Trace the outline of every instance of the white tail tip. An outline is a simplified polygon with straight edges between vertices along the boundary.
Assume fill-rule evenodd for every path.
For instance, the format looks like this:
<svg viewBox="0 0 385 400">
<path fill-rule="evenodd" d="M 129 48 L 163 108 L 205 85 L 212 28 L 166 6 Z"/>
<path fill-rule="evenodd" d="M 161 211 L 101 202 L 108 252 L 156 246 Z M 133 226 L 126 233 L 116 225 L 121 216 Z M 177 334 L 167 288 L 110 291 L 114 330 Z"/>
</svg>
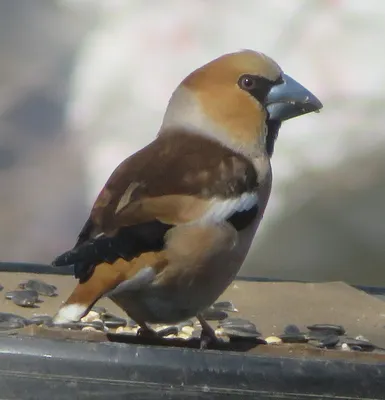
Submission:
<svg viewBox="0 0 385 400">
<path fill-rule="evenodd" d="M 57 313 L 53 319 L 54 324 L 61 324 L 71 322 L 76 322 L 80 320 L 86 312 L 88 308 L 84 305 L 78 304 L 71 304 L 69 305 L 64 305 Z"/>
</svg>

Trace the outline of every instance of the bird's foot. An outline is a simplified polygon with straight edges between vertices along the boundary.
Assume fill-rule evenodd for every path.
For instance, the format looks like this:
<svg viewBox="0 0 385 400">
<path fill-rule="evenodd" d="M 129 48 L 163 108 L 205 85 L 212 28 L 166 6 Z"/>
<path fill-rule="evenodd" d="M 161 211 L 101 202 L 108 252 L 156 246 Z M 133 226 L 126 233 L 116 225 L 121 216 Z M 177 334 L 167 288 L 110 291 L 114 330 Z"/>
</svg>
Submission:
<svg viewBox="0 0 385 400">
<path fill-rule="evenodd" d="M 144 324 L 142 324 L 138 330 L 137 332 L 137 336 L 139 337 L 152 339 L 155 338 L 159 338 L 159 336 L 157 332 L 146 325 Z"/>
<path fill-rule="evenodd" d="M 216 335 L 214 330 L 200 314 L 198 314 L 197 317 L 201 325 L 202 329 L 200 340 L 200 349 L 207 349 L 209 345 L 213 345 L 223 343 L 222 339 L 218 338 Z"/>
</svg>

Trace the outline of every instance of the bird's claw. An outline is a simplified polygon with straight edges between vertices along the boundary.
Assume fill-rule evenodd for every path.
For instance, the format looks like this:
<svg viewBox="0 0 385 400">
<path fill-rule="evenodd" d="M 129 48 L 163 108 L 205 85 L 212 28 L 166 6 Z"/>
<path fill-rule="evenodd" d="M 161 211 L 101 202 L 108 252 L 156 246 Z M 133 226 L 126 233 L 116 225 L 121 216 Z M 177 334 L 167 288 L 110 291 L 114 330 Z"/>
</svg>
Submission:
<svg viewBox="0 0 385 400">
<path fill-rule="evenodd" d="M 223 343 L 222 339 L 217 337 L 213 331 L 210 331 L 202 330 L 200 340 L 200 349 L 202 350 L 206 349 L 211 345 L 217 345 Z"/>
<path fill-rule="evenodd" d="M 146 328 L 142 327 L 140 327 L 137 332 L 137 336 L 143 338 L 150 338 L 148 339 L 158 338 L 159 336 L 156 331 L 147 327 Z"/>
</svg>

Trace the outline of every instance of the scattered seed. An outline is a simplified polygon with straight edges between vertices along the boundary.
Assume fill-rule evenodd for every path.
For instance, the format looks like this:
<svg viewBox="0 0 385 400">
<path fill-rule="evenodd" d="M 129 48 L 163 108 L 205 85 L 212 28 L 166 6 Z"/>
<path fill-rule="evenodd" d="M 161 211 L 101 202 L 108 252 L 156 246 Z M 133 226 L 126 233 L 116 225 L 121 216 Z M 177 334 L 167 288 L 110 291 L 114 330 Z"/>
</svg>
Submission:
<svg viewBox="0 0 385 400">
<path fill-rule="evenodd" d="M 135 328 L 126 326 L 120 326 L 116 329 L 116 333 L 121 334 L 136 335 L 138 331 L 139 328 Z"/>
<path fill-rule="evenodd" d="M 359 335 L 355 337 L 356 340 L 369 342 L 369 340 L 365 337 L 363 335 Z"/>
<path fill-rule="evenodd" d="M 82 328 L 82 331 L 91 332 L 97 332 L 98 330 L 92 326 L 86 326 Z"/>
<path fill-rule="evenodd" d="M 105 314 L 101 315 L 101 318 L 104 323 L 105 326 L 109 328 L 113 328 L 123 327 L 127 325 L 127 320 L 123 318 L 121 318 L 110 313 L 106 312 Z"/>
<path fill-rule="evenodd" d="M 10 300 L 15 296 L 20 294 L 23 293 L 27 296 L 34 297 L 37 301 L 38 299 L 38 292 L 35 290 L 12 290 L 14 291 L 9 291 L 5 293 L 5 298 L 9 300 Z"/>
<path fill-rule="evenodd" d="M 211 307 L 216 310 L 218 310 L 230 312 L 238 312 L 238 309 L 236 309 L 232 301 L 220 301 L 222 302 L 217 302 L 212 305 Z"/>
<path fill-rule="evenodd" d="M 6 293 L 5 297 L 12 300 L 14 304 L 24 307 L 32 307 L 35 305 L 38 300 L 38 295 L 37 291 L 33 290 L 14 290 L 16 291 L 11 291 Z"/>
<path fill-rule="evenodd" d="M 62 323 L 54 324 L 54 326 L 59 328 L 73 330 L 81 330 L 83 327 L 88 326 L 84 323 L 76 322 L 65 322 L 67 323 Z"/>
<path fill-rule="evenodd" d="M 91 322 L 95 320 L 96 319 L 100 319 L 100 314 L 95 311 L 91 310 L 85 316 L 81 318 L 81 321 L 84 322 Z"/>
<path fill-rule="evenodd" d="M 326 334 L 344 335 L 345 331 L 344 327 L 340 325 L 328 324 L 316 324 L 312 325 L 306 327 L 312 332 L 317 331 L 319 332 L 323 331 L 328 333 Z"/>
<path fill-rule="evenodd" d="M 36 303 L 33 299 L 25 297 L 26 296 L 14 296 L 12 299 L 13 303 L 19 306 L 24 307 L 34 307 Z"/>
<path fill-rule="evenodd" d="M 324 330 L 326 331 L 312 331 L 308 334 L 306 335 L 309 340 L 318 341 L 320 342 L 321 341 L 329 336 L 333 336 L 335 335 L 335 331 L 330 331 Z"/>
<path fill-rule="evenodd" d="M 51 316 L 47 315 L 35 315 L 29 319 L 30 324 L 39 325 L 45 325 L 49 327 L 54 325 L 53 323 L 53 319 Z"/>
<path fill-rule="evenodd" d="M 0 331 L 8 330 L 13 329 L 18 329 L 28 325 L 29 321 L 25 318 L 15 314 L 3 312 L 0 312 Z"/>
<path fill-rule="evenodd" d="M 175 337 L 180 339 L 187 340 L 191 339 L 192 337 L 192 336 L 182 332 L 179 332 L 179 333 L 175 335 Z"/>
<path fill-rule="evenodd" d="M 367 340 L 359 340 L 351 338 L 344 338 L 343 341 L 345 343 L 351 348 L 353 349 L 354 346 L 358 346 L 359 347 L 363 350 L 367 351 L 371 351 L 375 349 L 377 347 L 376 346 Z"/>
<path fill-rule="evenodd" d="M 183 326 L 181 330 L 180 328 L 180 332 L 188 335 L 192 336 L 193 333 L 195 329 L 191 326 L 184 326 L 184 328 Z"/>
<path fill-rule="evenodd" d="M 276 345 L 278 344 L 282 344 L 283 342 L 281 338 L 276 336 L 270 336 L 266 338 L 265 339 L 266 343 L 268 344 L 272 344 Z"/>
<path fill-rule="evenodd" d="M 226 319 L 228 316 L 228 314 L 224 311 L 218 310 L 210 307 L 203 311 L 202 314 L 203 318 L 208 321 L 214 321 L 212 320 L 219 321 Z"/>
<path fill-rule="evenodd" d="M 219 338 L 225 342 L 229 342 L 230 341 L 230 337 L 227 334 L 223 329 L 224 328 L 217 328 L 215 331 L 215 335 Z M 200 337 L 199 335 L 198 337 Z"/>
<path fill-rule="evenodd" d="M 363 351 L 363 348 L 361 346 L 353 345 L 354 346 L 349 346 L 351 350 L 356 351 Z"/>
<path fill-rule="evenodd" d="M 92 327 L 97 330 L 101 331 L 105 331 L 107 329 L 104 325 L 103 321 L 95 321 L 95 320 L 91 322 L 84 322 L 80 321 L 63 323 L 53 325 L 56 327 L 59 327 L 64 329 L 77 330 L 81 330 L 85 327 Z"/>
<path fill-rule="evenodd" d="M 283 343 L 304 343 L 308 342 L 309 339 L 307 338 L 305 334 L 300 333 L 298 334 L 287 334 L 279 335 Z"/>
<path fill-rule="evenodd" d="M 300 329 L 295 325 L 293 324 L 288 324 L 284 329 L 284 334 L 289 335 L 297 335 L 301 333 Z"/>
<path fill-rule="evenodd" d="M 156 331 L 159 337 L 166 337 L 170 335 L 178 335 L 178 328 L 175 326 L 164 326 L 160 328 L 162 329 L 156 329 Z"/>
<path fill-rule="evenodd" d="M 256 337 L 257 336 L 261 336 L 256 327 L 255 324 L 248 320 L 240 318 L 229 318 L 225 320 L 220 322 L 218 326 L 223 328 L 226 332 L 230 332 L 230 331 L 234 333 L 236 331 L 240 334 L 243 332 L 245 336 L 252 336 Z"/>
<path fill-rule="evenodd" d="M 177 326 L 180 332 L 184 327 L 193 327 L 194 325 L 194 324 L 193 320 L 189 319 L 189 320 L 184 321 L 178 324 Z"/>
<path fill-rule="evenodd" d="M 338 344 L 340 339 L 339 336 L 335 335 L 331 335 L 327 336 L 320 341 L 318 347 L 323 348 L 334 348 Z"/>
<path fill-rule="evenodd" d="M 260 336 L 259 332 L 255 331 L 248 331 L 244 329 L 235 328 L 223 327 L 222 328 L 224 334 L 230 338 L 256 338 L 260 337 Z"/>
<path fill-rule="evenodd" d="M 107 309 L 105 307 L 99 306 L 95 306 L 91 308 L 91 311 L 93 311 L 99 314 L 99 315 L 103 315 L 103 314 L 107 313 Z"/>
<path fill-rule="evenodd" d="M 58 289 L 54 286 L 46 283 L 40 280 L 34 279 L 32 279 L 27 281 L 19 283 L 19 288 L 23 289 L 36 290 L 40 295 L 52 297 L 57 295 L 56 290 Z"/>
<path fill-rule="evenodd" d="M 218 336 L 227 336 L 225 332 L 222 327 L 218 327 L 220 328 L 215 329 L 215 335 Z"/>
<path fill-rule="evenodd" d="M 341 348 L 343 351 L 349 351 L 351 350 L 348 344 L 344 343 L 342 343 Z"/>
<path fill-rule="evenodd" d="M 85 326 L 90 326 L 96 329 L 97 330 L 103 331 L 108 330 L 108 327 L 106 327 L 102 320 L 98 319 L 96 319 L 94 320 L 86 323 L 87 325 Z"/>
<path fill-rule="evenodd" d="M 115 329 L 119 327 L 123 327 L 126 326 L 127 322 L 124 320 L 123 322 L 121 319 L 117 320 L 110 319 L 112 320 L 107 320 L 103 321 L 105 326 L 108 328 Z"/>
</svg>

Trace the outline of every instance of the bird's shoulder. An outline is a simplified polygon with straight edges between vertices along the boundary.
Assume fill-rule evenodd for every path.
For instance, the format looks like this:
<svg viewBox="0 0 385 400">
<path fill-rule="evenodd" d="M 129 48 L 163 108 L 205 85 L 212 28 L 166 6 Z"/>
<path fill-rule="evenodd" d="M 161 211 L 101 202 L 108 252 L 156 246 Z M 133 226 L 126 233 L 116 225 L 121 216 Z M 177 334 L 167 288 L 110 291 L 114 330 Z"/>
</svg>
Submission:
<svg viewBox="0 0 385 400">
<path fill-rule="evenodd" d="M 109 224 L 113 221 L 118 222 L 121 217 L 124 221 L 124 225 L 130 225 L 128 214 L 132 217 L 132 223 L 144 222 L 146 210 L 162 208 L 165 204 L 200 203 L 214 198 L 219 199 L 237 198 L 244 193 L 251 193 L 255 191 L 258 185 L 257 172 L 251 160 L 213 140 L 186 132 L 171 132 L 161 136 L 145 147 L 122 162 L 113 173 L 100 193 L 91 212 L 91 218 L 93 223 L 107 229 Z"/>
</svg>

